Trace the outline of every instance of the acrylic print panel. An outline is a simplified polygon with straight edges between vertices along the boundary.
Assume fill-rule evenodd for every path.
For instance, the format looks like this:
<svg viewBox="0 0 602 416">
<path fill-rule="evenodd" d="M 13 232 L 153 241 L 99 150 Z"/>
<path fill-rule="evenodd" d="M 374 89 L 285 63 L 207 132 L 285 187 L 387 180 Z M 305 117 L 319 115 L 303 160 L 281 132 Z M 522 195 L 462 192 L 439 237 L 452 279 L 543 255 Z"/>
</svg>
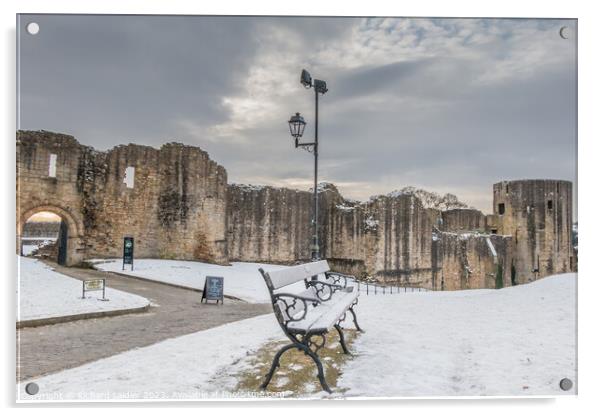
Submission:
<svg viewBox="0 0 602 416">
<path fill-rule="evenodd" d="M 396 398 L 458 396 L 539 396 L 577 394 L 576 335 L 577 225 L 576 188 L 576 19 L 365 18 L 76 15 L 18 15 L 17 239 L 18 243 L 17 399 L 21 401 L 152 399 Z M 201 302 L 207 276 L 220 277 L 223 302 Z"/>
</svg>

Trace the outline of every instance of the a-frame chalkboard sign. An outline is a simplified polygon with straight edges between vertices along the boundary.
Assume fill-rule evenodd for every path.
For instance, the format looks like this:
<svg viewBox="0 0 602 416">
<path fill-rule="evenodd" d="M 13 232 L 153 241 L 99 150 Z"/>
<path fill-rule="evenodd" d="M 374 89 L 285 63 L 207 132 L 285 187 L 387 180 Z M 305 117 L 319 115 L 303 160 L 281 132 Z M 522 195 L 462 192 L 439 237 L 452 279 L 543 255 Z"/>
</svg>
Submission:
<svg viewBox="0 0 602 416">
<path fill-rule="evenodd" d="M 202 293 L 201 304 L 204 299 L 206 303 L 210 300 L 216 300 L 218 305 L 220 301 L 223 303 L 224 294 L 223 296 L 224 281 L 224 277 L 206 276 L 204 288 Z"/>
</svg>

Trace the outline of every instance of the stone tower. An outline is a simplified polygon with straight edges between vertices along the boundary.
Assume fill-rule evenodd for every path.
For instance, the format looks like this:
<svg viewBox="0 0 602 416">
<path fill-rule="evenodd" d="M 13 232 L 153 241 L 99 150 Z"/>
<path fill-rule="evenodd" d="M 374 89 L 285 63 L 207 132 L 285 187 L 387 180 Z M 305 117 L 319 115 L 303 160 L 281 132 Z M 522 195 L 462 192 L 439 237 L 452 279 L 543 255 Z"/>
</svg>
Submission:
<svg viewBox="0 0 602 416">
<path fill-rule="evenodd" d="M 571 244 L 572 222 L 572 182 L 559 180 L 518 180 L 514 181 L 505 181 L 494 184 L 493 214 L 491 224 L 491 232 L 514 237 L 516 250 L 513 263 L 513 284 L 526 283 L 551 274 L 568 272 L 574 269 L 575 261 Z"/>
</svg>

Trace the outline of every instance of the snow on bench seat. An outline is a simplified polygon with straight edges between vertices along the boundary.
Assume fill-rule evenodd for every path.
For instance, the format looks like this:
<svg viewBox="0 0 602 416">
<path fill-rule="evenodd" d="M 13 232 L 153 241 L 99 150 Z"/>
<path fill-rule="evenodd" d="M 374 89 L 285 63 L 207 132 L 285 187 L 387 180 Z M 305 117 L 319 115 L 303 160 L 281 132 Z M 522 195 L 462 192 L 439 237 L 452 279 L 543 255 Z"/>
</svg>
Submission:
<svg viewBox="0 0 602 416">
<path fill-rule="evenodd" d="M 354 287 L 349 287 L 350 291 L 344 291 L 340 290 L 334 293 L 331 299 L 324 303 L 319 304 L 308 311 L 304 319 L 300 321 L 293 321 L 288 324 L 288 327 L 291 331 L 300 333 L 319 332 L 324 332 L 332 328 L 345 313 L 357 298 L 359 294 Z"/>
</svg>

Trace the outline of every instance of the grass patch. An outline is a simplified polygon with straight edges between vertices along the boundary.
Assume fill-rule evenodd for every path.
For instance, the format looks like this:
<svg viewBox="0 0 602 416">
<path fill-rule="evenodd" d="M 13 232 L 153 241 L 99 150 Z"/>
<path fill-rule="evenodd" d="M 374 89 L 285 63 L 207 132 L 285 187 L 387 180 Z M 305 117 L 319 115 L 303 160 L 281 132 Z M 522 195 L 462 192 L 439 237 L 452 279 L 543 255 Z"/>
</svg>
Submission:
<svg viewBox="0 0 602 416">
<path fill-rule="evenodd" d="M 266 391 L 266 395 L 274 394 L 280 397 L 297 397 L 311 395 L 322 391 L 317 375 L 317 368 L 313 360 L 302 352 L 295 349 L 290 349 L 281 356 L 280 365 L 276 370 Z M 235 391 L 254 393 L 262 390 L 260 386 L 269 370 L 273 359 L 278 350 L 291 342 L 287 340 L 268 343 L 261 347 L 252 357 L 249 364 L 250 369 L 237 375 L 239 381 Z M 338 333 L 333 329 L 326 336 L 326 345 L 317 352 L 322 363 L 327 383 L 333 392 L 345 392 L 337 387 L 337 383 L 343 364 L 354 356 L 344 354 L 339 341 Z M 347 348 L 353 353 L 352 346 L 359 331 L 343 329 Z"/>
</svg>

